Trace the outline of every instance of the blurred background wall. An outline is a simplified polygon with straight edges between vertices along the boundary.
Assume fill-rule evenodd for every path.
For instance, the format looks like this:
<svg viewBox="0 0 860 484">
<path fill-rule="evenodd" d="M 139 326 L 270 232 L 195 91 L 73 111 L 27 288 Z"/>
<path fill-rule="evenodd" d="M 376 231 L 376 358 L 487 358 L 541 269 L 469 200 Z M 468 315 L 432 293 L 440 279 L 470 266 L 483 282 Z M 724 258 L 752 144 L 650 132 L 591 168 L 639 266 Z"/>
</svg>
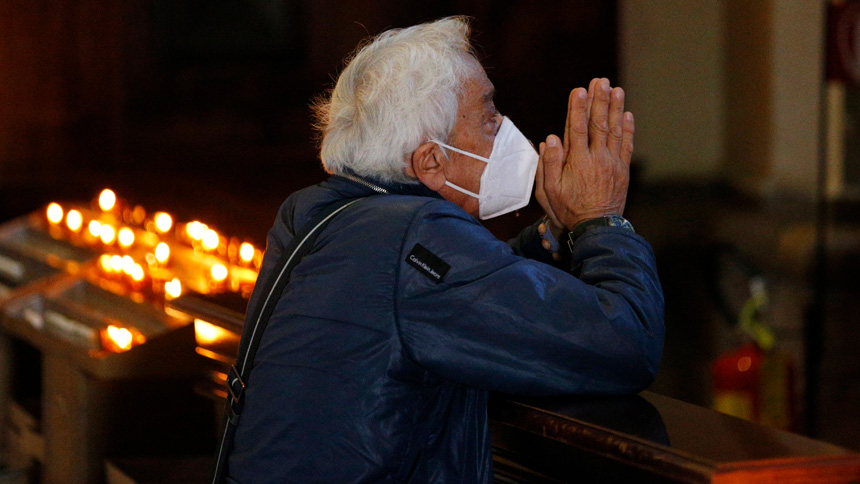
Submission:
<svg viewBox="0 0 860 484">
<path fill-rule="evenodd" d="M 521 2 L 481 0 L 450 0 L 433 2 L 346 0 L 33 0 L 29 2 L 0 1 L 0 222 L 39 208 L 52 200 L 86 200 L 106 186 L 146 208 L 169 210 L 184 220 L 195 218 L 262 242 L 279 204 L 291 191 L 326 178 L 317 158 L 308 104 L 332 85 L 346 57 L 363 37 L 454 13 L 474 16 L 474 39 L 497 93 L 497 105 L 534 141 L 562 130 L 569 89 L 586 85 L 592 77 L 607 77 L 627 90 L 628 108 L 636 114 L 636 159 L 627 216 L 657 250 L 667 302 L 667 348 L 656 391 L 705 406 L 714 402 L 712 363 L 749 339 L 736 329 L 740 311 L 750 299 L 750 280 L 764 280 L 769 303 L 757 316 L 774 330 L 777 349 L 792 362 L 793 429 L 844 445 L 860 448 L 860 357 L 858 353 L 858 194 L 860 161 L 853 137 L 860 98 L 850 76 L 827 76 L 828 32 L 835 29 L 831 12 L 840 9 L 823 0 L 585 0 Z M 502 238 L 541 213 L 536 204 L 487 225 Z"/>
</svg>

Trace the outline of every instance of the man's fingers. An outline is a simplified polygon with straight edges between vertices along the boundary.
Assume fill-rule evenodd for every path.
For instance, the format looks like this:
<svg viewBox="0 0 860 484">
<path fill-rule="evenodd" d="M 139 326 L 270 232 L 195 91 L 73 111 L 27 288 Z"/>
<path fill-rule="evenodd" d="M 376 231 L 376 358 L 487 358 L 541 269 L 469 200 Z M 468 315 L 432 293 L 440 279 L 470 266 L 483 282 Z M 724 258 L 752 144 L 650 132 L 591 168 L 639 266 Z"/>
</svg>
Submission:
<svg viewBox="0 0 860 484">
<path fill-rule="evenodd" d="M 539 160 L 539 169 L 542 165 L 543 182 L 545 191 L 551 196 L 557 189 L 556 187 L 560 184 L 561 180 L 564 163 L 564 150 L 560 139 L 554 135 L 549 135 L 544 143 L 542 143 L 543 148 Z"/>
<path fill-rule="evenodd" d="M 592 106 L 595 92 L 598 88 L 599 82 L 603 80 L 603 78 L 593 78 L 590 82 L 588 89 L 588 95 L 587 112 L 590 113 Z"/>
<path fill-rule="evenodd" d="M 546 179 L 544 171 L 543 155 L 544 155 L 546 145 L 545 142 L 541 142 L 539 146 L 539 155 L 540 153 L 535 179 L 535 196 L 539 203 L 544 209 L 545 213 L 548 209 L 548 204 L 549 205 L 545 190 L 545 183 Z"/>
<path fill-rule="evenodd" d="M 622 128 L 623 136 L 621 148 L 621 159 L 628 167 L 631 162 L 634 144 L 633 144 L 635 128 L 634 117 L 631 112 L 625 112 L 623 118 L 623 124 Z"/>
<path fill-rule="evenodd" d="M 610 101 L 610 89 L 608 80 L 601 79 L 594 94 L 594 98 L 590 112 L 590 121 L 588 125 L 591 152 L 595 152 L 606 147 L 608 133 L 609 129 L 608 116 Z"/>
<path fill-rule="evenodd" d="M 607 145 L 610 155 L 614 158 L 619 158 L 622 146 L 623 131 L 624 103 L 624 91 L 619 86 L 610 91 L 610 100 L 608 116 L 608 134 Z"/>
<path fill-rule="evenodd" d="M 535 197 L 552 224 L 558 227 L 564 227 L 555 213 L 554 208 L 549 198 L 546 193 L 544 183 L 545 181 L 544 164 L 541 158 L 538 163 L 535 187 Z M 543 155 L 545 148 L 545 143 L 540 143 L 540 154 Z"/>
<path fill-rule="evenodd" d="M 540 143 L 539 158 L 536 180 L 536 198 L 546 213 L 556 225 L 561 226 L 555 211 L 560 203 L 563 203 L 563 176 L 565 160 L 565 151 L 560 138 L 554 135 L 549 135 L 544 143 Z"/>
<path fill-rule="evenodd" d="M 572 123 L 574 122 L 575 112 L 577 108 L 577 101 L 582 95 L 578 92 L 583 88 L 575 88 L 570 92 L 568 102 L 568 107 L 564 131 L 563 134 L 563 146 L 566 155 L 570 147 L 570 139 L 569 132 L 572 127 Z"/>
<path fill-rule="evenodd" d="M 588 109 L 587 92 L 582 88 L 577 88 L 572 92 L 569 104 L 567 126 L 565 133 L 565 156 L 570 160 L 571 153 L 582 154 L 587 154 L 588 150 L 588 138 L 589 140 L 588 125 L 589 120 Z"/>
</svg>

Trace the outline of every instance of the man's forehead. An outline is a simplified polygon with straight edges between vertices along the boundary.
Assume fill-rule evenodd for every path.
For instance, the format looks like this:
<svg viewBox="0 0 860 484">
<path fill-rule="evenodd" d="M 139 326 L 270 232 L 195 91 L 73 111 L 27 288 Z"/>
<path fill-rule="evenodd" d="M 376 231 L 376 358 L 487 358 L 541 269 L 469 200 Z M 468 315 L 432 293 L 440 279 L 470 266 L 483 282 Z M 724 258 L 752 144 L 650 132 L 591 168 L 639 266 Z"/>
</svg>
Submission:
<svg viewBox="0 0 860 484">
<path fill-rule="evenodd" d="M 481 74 L 472 78 L 467 82 L 466 89 L 466 96 L 471 98 L 471 103 L 483 105 L 490 104 L 492 103 L 495 96 L 495 87 L 482 70 Z"/>
<path fill-rule="evenodd" d="M 491 82 L 483 69 L 481 69 L 481 73 L 476 79 L 479 90 L 481 96 L 481 100 L 487 102 L 492 101 L 495 95 L 495 88 L 492 82 Z"/>
</svg>

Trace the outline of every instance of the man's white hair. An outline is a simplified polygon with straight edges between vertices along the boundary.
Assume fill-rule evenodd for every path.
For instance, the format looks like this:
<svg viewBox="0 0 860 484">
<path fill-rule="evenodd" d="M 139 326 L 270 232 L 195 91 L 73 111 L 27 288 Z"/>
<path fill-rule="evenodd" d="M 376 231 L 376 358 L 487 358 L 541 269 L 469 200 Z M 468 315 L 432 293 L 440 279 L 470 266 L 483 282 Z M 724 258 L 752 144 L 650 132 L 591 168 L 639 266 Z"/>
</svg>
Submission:
<svg viewBox="0 0 860 484">
<path fill-rule="evenodd" d="M 404 171 L 407 161 L 420 144 L 431 139 L 447 140 L 455 126 L 459 100 L 466 80 L 476 75 L 480 67 L 469 42 L 469 25 L 466 17 L 450 17 L 408 28 L 387 30 L 359 48 L 339 77 L 330 97 L 315 105 L 317 125 L 322 135 L 320 157 L 327 172 L 338 175 L 348 169 L 357 174 L 388 182 L 415 183 Z"/>
</svg>

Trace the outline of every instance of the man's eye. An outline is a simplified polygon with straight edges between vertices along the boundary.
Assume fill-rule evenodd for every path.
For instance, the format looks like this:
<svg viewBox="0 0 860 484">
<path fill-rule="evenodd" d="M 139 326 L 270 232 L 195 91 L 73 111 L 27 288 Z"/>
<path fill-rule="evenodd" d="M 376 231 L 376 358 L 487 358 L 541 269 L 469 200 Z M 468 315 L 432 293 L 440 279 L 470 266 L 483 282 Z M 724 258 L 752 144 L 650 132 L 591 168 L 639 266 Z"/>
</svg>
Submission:
<svg viewBox="0 0 860 484">
<path fill-rule="evenodd" d="M 495 136 L 501 124 L 502 116 L 497 110 L 492 117 L 488 120 L 486 124 Z"/>
</svg>

